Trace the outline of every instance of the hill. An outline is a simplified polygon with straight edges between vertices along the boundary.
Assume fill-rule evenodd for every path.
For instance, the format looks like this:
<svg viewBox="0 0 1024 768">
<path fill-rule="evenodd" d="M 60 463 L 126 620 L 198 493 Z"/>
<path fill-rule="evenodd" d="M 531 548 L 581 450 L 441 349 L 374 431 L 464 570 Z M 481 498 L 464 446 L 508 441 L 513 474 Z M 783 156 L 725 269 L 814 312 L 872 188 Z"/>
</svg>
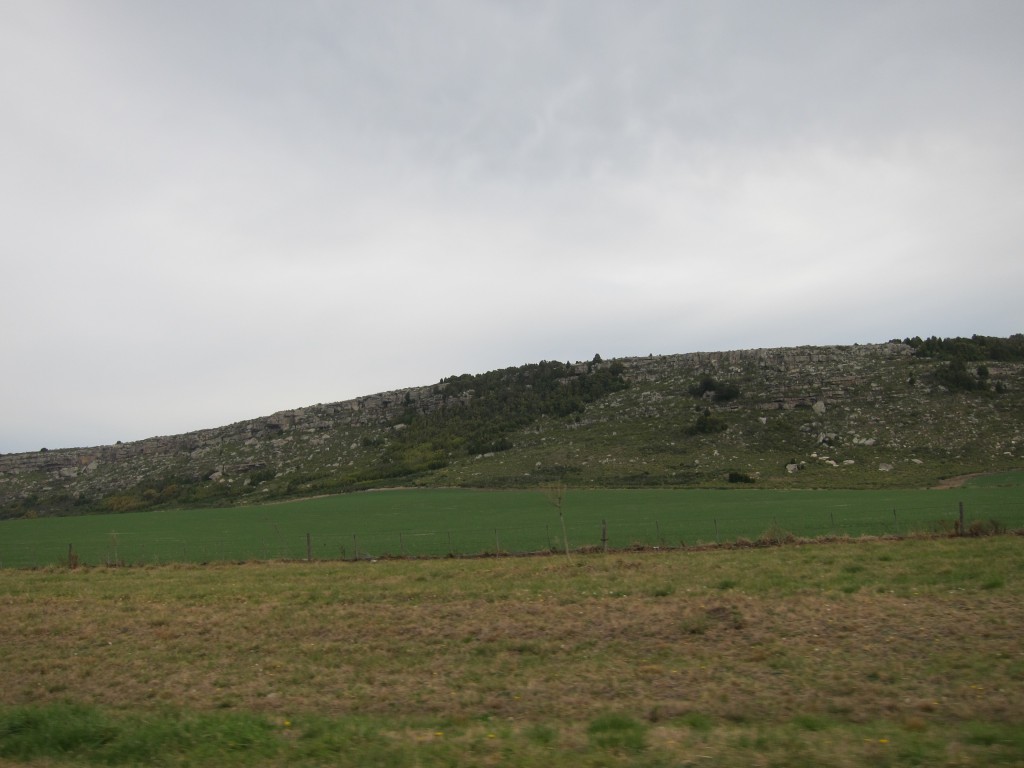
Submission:
<svg viewBox="0 0 1024 768">
<path fill-rule="evenodd" d="M 128 511 L 163 506 L 241 504 L 307 495 L 399 486 L 534 487 L 552 482 L 583 487 L 928 487 L 955 475 L 1019 467 L 1024 434 L 1024 334 L 1006 338 L 908 339 L 880 344 L 764 349 L 666 355 L 566 363 L 548 361 L 481 374 L 452 376 L 434 384 L 286 411 L 221 427 L 109 446 L 49 450 L 0 456 L 0 517 Z"/>
</svg>

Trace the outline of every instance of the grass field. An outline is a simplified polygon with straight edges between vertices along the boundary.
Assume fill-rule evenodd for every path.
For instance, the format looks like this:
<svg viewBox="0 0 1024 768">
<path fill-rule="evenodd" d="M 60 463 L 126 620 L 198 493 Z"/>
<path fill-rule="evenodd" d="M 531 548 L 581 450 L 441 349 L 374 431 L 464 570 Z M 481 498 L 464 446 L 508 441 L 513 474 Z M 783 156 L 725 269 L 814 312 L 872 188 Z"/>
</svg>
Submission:
<svg viewBox="0 0 1024 768">
<path fill-rule="evenodd" d="M 216 509 L 167 510 L 124 514 L 0 521 L 0 567 L 37 567 L 68 561 L 69 544 L 81 564 L 199 562 L 287 559 L 369 559 L 387 556 L 436 556 L 549 551 L 563 546 L 557 510 L 543 492 L 537 491 L 403 490 L 347 494 L 269 505 Z M 940 490 L 845 491 L 715 490 L 568 490 L 563 507 L 570 548 L 601 547 L 605 521 L 608 547 L 619 550 L 636 544 L 664 547 L 759 538 L 767 532 L 790 533 L 798 537 L 882 535 L 951 529 L 963 501 L 966 521 L 997 521 L 1008 529 L 1024 528 L 1024 485 L 1021 472 L 975 479 L 969 487 Z"/>
<path fill-rule="evenodd" d="M 492 766 L 987 766 L 1024 763 L 1024 537 L 861 540 L 752 549 L 722 549 L 495 559 L 231 564 L 0 571 L 0 765 Z"/>
</svg>

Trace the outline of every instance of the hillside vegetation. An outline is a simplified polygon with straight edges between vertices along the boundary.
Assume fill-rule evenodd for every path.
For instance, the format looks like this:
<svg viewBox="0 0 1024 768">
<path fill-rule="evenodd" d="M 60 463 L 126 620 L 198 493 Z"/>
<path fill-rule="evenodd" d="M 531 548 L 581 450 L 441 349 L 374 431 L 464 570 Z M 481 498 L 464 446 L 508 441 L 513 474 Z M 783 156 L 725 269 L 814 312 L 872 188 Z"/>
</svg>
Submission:
<svg viewBox="0 0 1024 768">
<path fill-rule="evenodd" d="M 169 506 L 253 503 L 274 499 L 395 486 L 511 488 L 563 483 L 573 487 L 693 487 L 850 488 L 929 487 L 951 476 L 1019 467 L 1024 430 L 1024 334 L 1006 338 L 908 339 L 867 345 L 765 349 L 641 357 L 569 363 L 547 361 L 485 373 L 451 376 L 436 384 L 301 408 L 213 429 L 110 446 L 45 450 L 0 456 L 0 517 L 128 511 Z"/>
</svg>

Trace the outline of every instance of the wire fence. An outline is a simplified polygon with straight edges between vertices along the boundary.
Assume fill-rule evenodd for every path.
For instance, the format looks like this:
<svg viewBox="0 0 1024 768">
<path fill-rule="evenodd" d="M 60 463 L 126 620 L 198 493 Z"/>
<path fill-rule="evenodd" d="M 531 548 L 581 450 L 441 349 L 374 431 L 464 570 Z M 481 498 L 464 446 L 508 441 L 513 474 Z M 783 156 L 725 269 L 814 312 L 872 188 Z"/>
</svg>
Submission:
<svg viewBox="0 0 1024 768">
<path fill-rule="evenodd" d="M 422 530 L 401 526 L 387 530 L 286 529 L 275 525 L 273 533 L 237 526 L 214 535 L 154 535 L 122 530 L 77 531 L 72 541 L 51 535 L 44 540 L 5 540 L 0 525 L 0 568 L 28 568 L 61 565 L 148 565 L 175 563 L 239 562 L 256 560 L 311 561 L 351 561 L 390 558 L 431 558 L 518 555 L 542 553 L 618 550 L 637 548 L 677 548 L 718 543 L 772 541 L 840 536 L 900 536 L 921 533 L 971 534 L 994 533 L 1024 528 L 1024 502 L 988 508 L 984 504 L 965 510 L 963 504 L 862 510 L 851 505 L 839 505 L 813 512 L 786 509 L 737 513 L 606 516 L 567 513 L 564 531 L 556 514 L 545 524 L 455 525 Z"/>
</svg>

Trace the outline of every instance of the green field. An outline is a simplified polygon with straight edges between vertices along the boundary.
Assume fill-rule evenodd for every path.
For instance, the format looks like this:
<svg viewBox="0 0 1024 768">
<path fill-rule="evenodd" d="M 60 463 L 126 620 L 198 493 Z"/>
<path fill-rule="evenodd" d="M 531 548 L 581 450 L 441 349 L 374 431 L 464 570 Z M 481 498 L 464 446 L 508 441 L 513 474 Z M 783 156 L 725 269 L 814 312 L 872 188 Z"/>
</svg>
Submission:
<svg viewBox="0 0 1024 768">
<path fill-rule="evenodd" d="M 287 559 L 370 559 L 388 556 L 436 556 L 551 551 L 563 548 L 559 514 L 548 496 L 540 491 L 401 490 L 347 494 L 276 504 L 231 508 L 170 510 L 108 515 L 0 521 L 0 567 L 36 567 L 67 562 L 70 549 L 81 564 L 139 564 Z M 1007 529 L 1024 528 L 1024 472 L 977 478 L 967 487 L 943 490 L 726 490 L 568 490 L 562 503 L 570 549 L 604 547 L 619 549 L 635 546 L 675 547 L 791 534 L 798 537 L 883 535 L 952 530 L 963 502 L 966 523 L 995 521 Z"/>
</svg>

